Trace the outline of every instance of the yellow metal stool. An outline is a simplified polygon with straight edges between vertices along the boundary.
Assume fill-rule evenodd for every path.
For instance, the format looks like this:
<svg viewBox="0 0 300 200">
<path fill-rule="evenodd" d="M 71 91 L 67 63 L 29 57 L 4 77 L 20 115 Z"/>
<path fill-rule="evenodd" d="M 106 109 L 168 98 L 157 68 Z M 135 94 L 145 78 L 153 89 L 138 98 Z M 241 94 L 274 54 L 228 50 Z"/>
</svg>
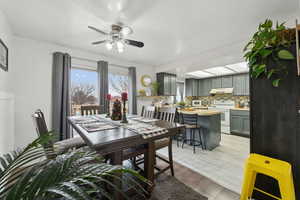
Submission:
<svg viewBox="0 0 300 200">
<path fill-rule="evenodd" d="M 287 162 L 275 159 L 257 154 L 250 154 L 249 158 L 247 159 L 245 168 L 244 177 L 244 181 L 241 195 L 240 200 L 249 200 L 252 196 L 253 190 L 255 190 L 262 193 L 275 199 L 282 200 L 296 200 L 295 195 L 293 179 L 292 170 L 291 165 Z M 272 177 L 278 181 L 281 197 L 277 197 L 262 190 L 258 188 L 255 188 L 255 182 L 257 173 L 263 174 Z"/>
</svg>

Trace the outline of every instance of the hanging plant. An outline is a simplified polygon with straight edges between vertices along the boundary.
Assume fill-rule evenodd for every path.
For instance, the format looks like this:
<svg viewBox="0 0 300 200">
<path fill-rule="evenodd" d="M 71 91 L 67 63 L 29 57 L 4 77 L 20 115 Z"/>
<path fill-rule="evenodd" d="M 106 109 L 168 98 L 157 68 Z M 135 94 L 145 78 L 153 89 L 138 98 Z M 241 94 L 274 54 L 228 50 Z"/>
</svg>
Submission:
<svg viewBox="0 0 300 200">
<path fill-rule="evenodd" d="M 260 24 L 257 32 L 253 36 L 249 43 L 245 46 L 244 51 L 245 52 L 244 57 L 248 63 L 251 73 L 251 78 L 257 78 L 263 76 L 271 80 L 274 87 L 278 87 L 281 80 L 282 80 L 287 76 L 288 72 L 287 67 L 283 61 L 296 59 L 294 56 L 288 49 L 295 40 L 295 29 L 287 29 L 284 24 L 285 23 L 280 24 L 276 23 L 275 27 L 273 27 L 273 22 L 268 19 L 265 22 Z M 276 65 L 271 68 L 267 67 L 270 60 Z"/>
</svg>

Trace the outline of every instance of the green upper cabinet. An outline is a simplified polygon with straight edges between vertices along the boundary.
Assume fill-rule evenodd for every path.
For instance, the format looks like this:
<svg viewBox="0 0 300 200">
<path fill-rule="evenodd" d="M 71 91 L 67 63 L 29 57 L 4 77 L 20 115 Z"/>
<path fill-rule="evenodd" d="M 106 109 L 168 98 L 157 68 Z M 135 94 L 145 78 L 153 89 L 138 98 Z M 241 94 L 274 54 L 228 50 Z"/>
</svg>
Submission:
<svg viewBox="0 0 300 200">
<path fill-rule="evenodd" d="M 163 73 L 157 73 L 157 81 L 159 84 L 158 95 L 163 96 L 176 96 L 176 76 L 175 74 Z"/>
<path fill-rule="evenodd" d="M 233 86 L 233 77 L 231 76 L 225 76 L 221 78 L 222 82 L 222 88 L 232 88 Z"/>
<path fill-rule="evenodd" d="M 245 74 L 245 95 L 250 95 L 250 82 L 249 77 L 250 79 L 249 74 Z"/>
<path fill-rule="evenodd" d="M 203 94 L 202 92 L 203 95 L 201 96 L 209 96 L 210 94 L 210 92 L 212 88 L 212 79 L 203 79 L 202 82 L 203 80 L 202 88 L 203 86 L 202 90 Z"/>
<path fill-rule="evenodd" d="M 220 77 L 215 77 L 217 78 L 212 78 L 211 81 L 211 85 L 212 89 L 221 88 L 222 86 L 222 78 Z"/>
<path fill-rule="evenodd" d="M 198 80 L 198 96 L 206 96 L 204 94 L 204 90 L 203 83 L 205 79 L 202 79 Z"/>
<path fill-rule="evenodd" d="M 186 79 L 186 85 L 185 83 L 186 89 L 186 96 L 199 96 L 198 91 L 199 80 L 198 79 L 194 79 L 190 78 L 191 79 Z"/>
<path fill-rule="evenodd" d="M 186 79 L 186 96 L 209 96 L 210 94 L 211 89 L 222 88 L 234 88 L 234 95 L 249 95 L 249 74 L 237 74 L 239 75 L 234 75 L 211 78 L 203 79 L 196 79 L 192 78 Z"/>
<path fill-rule="evenodd" d="M 233 76 L 233 81 L 234 95 L 248 95 L 250 94 L 249 89 L 249 74 L 241 74 Z"/>
</svg>

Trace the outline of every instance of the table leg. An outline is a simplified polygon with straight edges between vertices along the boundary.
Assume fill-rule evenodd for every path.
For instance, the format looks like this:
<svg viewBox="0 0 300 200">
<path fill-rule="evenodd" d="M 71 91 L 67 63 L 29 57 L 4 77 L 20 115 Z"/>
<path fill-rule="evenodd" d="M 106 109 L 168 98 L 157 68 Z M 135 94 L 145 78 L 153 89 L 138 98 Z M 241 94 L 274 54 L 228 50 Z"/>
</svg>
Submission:
<svg viewBox="0 0 300 200">
<path fill-rule="evenodd" d="M 114 165 L 122 165 L 122 161 L 123 161 L 122 157 L 122 153 L 124 152 L 121 151 L 117 151 L 119 152 L 114 152 L 111 156 L 111 164 Z M 115 191 L 114 194 L 114 199 L 118 200 L 122 200 L 123 198 L 123 197 L 119 192 Z M 116 179 L 114 181 L 115 186 L 116 184 L 121 190 L 122 188 L 122 182 Z M 122 178 L 122 173 L 116 173 L 116 176 L 120 176 L 118 177 Z"/>
<path fill-rule="evenodd" d="M 146 177 L 146 178 L 154 184 L 154 167 L 155 161 L 154 163 L 155 157 L 155 146 L 154 141 L 150 141 L 148 144 L 148 146 L 147 150 L 145 154 L 144 161 L 144 166 Z M 154 186 L 148 186 L 147 190 L 150 192 L 152 191 L 153 187 Z"/>
</svg>

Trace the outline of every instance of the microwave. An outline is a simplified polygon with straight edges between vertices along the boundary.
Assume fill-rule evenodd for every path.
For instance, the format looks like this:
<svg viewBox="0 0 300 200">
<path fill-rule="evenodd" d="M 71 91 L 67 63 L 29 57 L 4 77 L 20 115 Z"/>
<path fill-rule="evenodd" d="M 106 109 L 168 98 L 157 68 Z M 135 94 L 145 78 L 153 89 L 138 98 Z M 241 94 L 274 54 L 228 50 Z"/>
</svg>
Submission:
<svg viewBox="0 0 300 200">
<path fill-rule="evenodd" d="M 202 104 L 201 100 L 193 100 L 192 102 L 192 106 L 197 107 L 197 106 L 201 106 Z"/>
</svg>

